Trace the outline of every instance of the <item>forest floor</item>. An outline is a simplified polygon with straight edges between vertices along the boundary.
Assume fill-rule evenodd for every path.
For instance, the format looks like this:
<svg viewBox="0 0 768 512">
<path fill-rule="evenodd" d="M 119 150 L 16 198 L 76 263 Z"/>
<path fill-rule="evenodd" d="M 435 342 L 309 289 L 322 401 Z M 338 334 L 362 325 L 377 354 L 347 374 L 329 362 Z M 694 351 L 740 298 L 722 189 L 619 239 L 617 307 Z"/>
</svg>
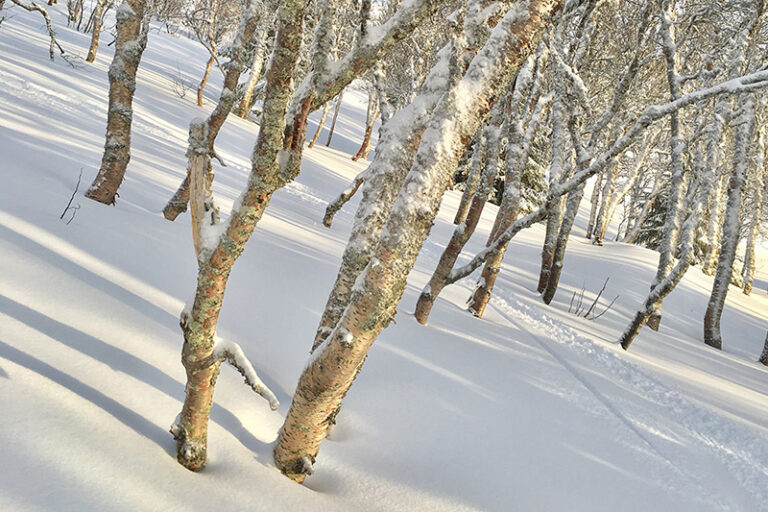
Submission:
<svg viewBox="0 0 768 512">
<path fill-rule="evenodd" d="M 657 252 L 610 241 L 598 248 L 584 238 L 585 219 L 580 216 L 569 245 L 560 289 L 551 306 L 544 306 L 535 290 L 543 227 L 528 229 L 513 240 L 486 316 L 478 321 L 463 306 L 475 283 L 471 277 L 443 291 L 425 328 L 410 313 L 449 236 L 460 193 L 448 192 L 436 224 L 411 275 L 394 324 L 382 333 L 345 402 L 332 436 L 321 447 L 315 472 L 302 487 L 281 476 L 270 456 L 338 266 L 358 200 L 344 207 L 330 230 L 320 223 L 326 206 L 366 164 L 349 160 L 362 136 L 366 96 L 347 93 L 332 145 L 306 150 L 301 177 L 277 193 L 232 274 L 219 324 L 220 336 L 239 342 L 283 405 L 274 413 L 227 367 L 221 372 L 211 416 L 208 467 L 191 474 L 174 461 L 175 443 L 168 431 L 185 395 L 178 315 L 195 288 L 196 268 L 188 213 L 171 223 L 159 213 L 184 175 L 187 127 L 191 118 L 208 114 L 220 90 L 220 75 L 208 86 L 204 108 L 194 106 L 194 90 L 206 60 L 205 51 L 193 41 L 153 30 L 140 70 L 136 95 L 132 159 L 115 208 L 82 197 L 98 169 L 104 140 L 110 31 L 106 29 L 96 63 L 83 63 L 89 36 L 66 28 L 64 3 L 49 8 L 63 46 L 74 58 L 74 68 L 60 57 L 49 61 L 41 18 L 14 7 L 0 27 L 0 440 L 0 511 L 62 510 L 282 510 L 685 511 L 768 511 L 768 369 L 756 363 L 768 325 L 766 253 L 761 253 L 755 290 L 750 298 L 731 287 L 723 319 L 724 351 L 716 351 L 702 344 L 702 320 L 712 281 L 694 267 L 665 303 L 661 332 L 644 330 L 627 354 L 615 342 L 644 297 L 655 272 Z M 246 180 L 257 124 L 231 117 L 216 145 L 228 167 L 217 167 L 213 192 L 226 213 Z M 618 300 L 604 316 L 592 322 L 567 313 L 572 294 L 584 285 L 591 300 L 606 278 L 610 279 L 599 309 L 618 294 Z M 463 260 L 483 247 L 496 209 L 489 206 Z M 59 220 L 82 169 L 82 181 L 73 203 L 80 208 Z M 188 84 L 184 98 L 174 93 L 174 81 Z"/>
</svg>

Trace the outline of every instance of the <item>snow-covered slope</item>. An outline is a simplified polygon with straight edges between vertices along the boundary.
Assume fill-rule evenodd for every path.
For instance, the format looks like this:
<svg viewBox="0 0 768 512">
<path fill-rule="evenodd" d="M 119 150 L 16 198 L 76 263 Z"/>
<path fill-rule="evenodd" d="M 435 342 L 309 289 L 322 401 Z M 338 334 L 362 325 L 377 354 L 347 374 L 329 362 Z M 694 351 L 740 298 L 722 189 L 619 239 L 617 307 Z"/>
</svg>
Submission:
<svg viewBox="0 0 768 512">
<path fill-rule="evenodd" d="M 477 320 L 462 310 L 473 283 L 468 280 L 445 290 L 425 328 L 410 317 L 419 290 L 426 282 L 450 233 L 459 195 L 450 192 L 411 279 L 394 324 L 382 334 L 347 399 L 331 438 L 322 445 L 316 472 L 302 487 L 281 476 L 272 464 L 271 451 L 338 266 L 357 201 L 340 211 L 331 231 L 320 224 L 325 205 L 365 166 L 349 160 L 362 136 L 365 100 L 361 93 L 347 94 L 333 146 L 307 150 L 301 178 L 278 192 L 233 273 L 220 320 L 219 335 L 240 342 L 283 405 L 274 413 L 227 368 L 221 373 L 211 417 L 210 461 L 203 473 L 189 473 L 174 461 L 174 443 L 167 429 L 180 408 L 184 384 L 178 316 L 196 281 L 188 214 L 171 224 L 158 213 L 183 176 L 186 129 L 190 118 L 207 114 L 220 82 L 212 81 L 203 110 L 173 93 L 173 78 L 195 82 L 206 60 L 202 49 L 192 41 L 153 31 L 139 74 L 132 159 L 116 208 L 87 201 L 81 194 L 94 176 L 100 160 L 106 105 L 106 72 L 112 49 L 104 44 L 94 66 L 50 61 L 39 18 L 16 9 L 0 28 L 0 428 L 0 510 L 401 510 L 740 510 L 768 510 L 768 370 L 754 362 L 762 346 L 768 310 L 764 272 L 749 299 L 732 288 L 723 320 L 724 352 L 715 351 L 701 344 L 701 322 L 712 279 L 693 269 L 667 302 L 661 332 L 644 331 L 627 354 L 613 343 L 649 288 L 657 254 L 641 248 L 612 243 L 600 248 L 586 243 L 580 218 L 569 248 L 560 291 L 549 308 L 534 293 L 542 230 L 536 226 L 514 239 L 485 319 Z M 229 167 L 216 169 L 215 193 L 226 213 L 246 178 L 257 125 L 232 117 L 219 136 L 218 150 Z M 620 295 L 611 311 L 592 323 L 567 313 L 571 294 L 584 284 L 592 297 L 608 276 L 607 298 Z M 74 54 L 84 55 L 88 37 L 65 28 L 63 5 L 50 8 L 63 45 Z M 82 185 L 73 203 L 81 206 L 69 226 L 59 219 L 82 169 Z M 495 208 L 489 207 L 468 252 L 478 251 L 487 236 Z"/>
</svg>

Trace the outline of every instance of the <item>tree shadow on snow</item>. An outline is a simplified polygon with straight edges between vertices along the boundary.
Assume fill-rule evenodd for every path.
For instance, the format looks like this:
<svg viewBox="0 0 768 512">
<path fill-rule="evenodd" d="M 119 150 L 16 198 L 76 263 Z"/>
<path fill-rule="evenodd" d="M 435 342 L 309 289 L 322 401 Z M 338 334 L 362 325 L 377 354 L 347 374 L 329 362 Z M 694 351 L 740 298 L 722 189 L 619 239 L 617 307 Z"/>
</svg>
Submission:
<svg viewBox="0 0 768 512">
<path fill-rule="evenodd" d="M 44 314 L 29 308 L 0 294 L 0 310 L 17 320 L 53 339 L 87 356 L 102 362 L 114 370 L 132 376 L 174 399 L 181 400 L 184 395 L 184 385 L 156 367 L 137 357 L 77 329 L 57 321 Z M 9 360 L 47 377 L 92 402 L 131 428 L 165 448 L 171 446 L 169 433 L 111 398 L 53 367 L 15 348 L 0 342 L 0 357 Z M 247 449 L 260 455 L 264 452 L 266 443 L 255 437 L 232 412 L 214 402 L 211 411 L 211 420 L 229 432 Z M 0 376 L 9 377 L 0 368 Z M 169 412 L 169 421 L 174 412 Z"/>
</svg>

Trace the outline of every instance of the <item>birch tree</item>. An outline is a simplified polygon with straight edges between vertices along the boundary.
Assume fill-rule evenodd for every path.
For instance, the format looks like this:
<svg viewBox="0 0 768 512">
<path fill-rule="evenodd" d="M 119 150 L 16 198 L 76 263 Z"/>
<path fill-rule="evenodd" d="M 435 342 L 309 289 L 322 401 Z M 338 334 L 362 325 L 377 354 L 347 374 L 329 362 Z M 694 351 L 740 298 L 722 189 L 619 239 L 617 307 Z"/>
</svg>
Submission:
<svg viewBox="0 0 768 512">
<path fill-rule="evenodd" d="M 425 80 L 419 95 L 397 113 L 382 127 L 374 161 L 370 165 L 366 173 L 363 190 L 363 197 L 356 213 L 353 227 L 343 255 L 341 265 L 320 320 L 313 344 L 313 350 L 322 343 L 338 322 L 351 300 L 353 286 L 361 272 L 367 266 L 377 247 L 379 236 L 388 218 L 395 200 L 409 170 L 433 111 L 443 95 L 451 88 L 464 70 L 466 63 L 479 49 L 488 37 L 488 27 L 495 23 L 503 11 L 500 4 L 494 0 L 471 0 L 468 4 L 460 40 L 456 35 L 438 51 L 437 61 Z"/>
<path fill-rule="evenodd" d="M 133 98 L 136 88 L 136 75 L 147 41 L 149 23 L 146 0 L 124 0 L 116 11 L 117 33 L 114 56 L 108 73 L 109 81 L 109 98 L 105 146 L 100 168 L 85 196 L 96 201 L 106 204 L 115 204 L 118 189 L 122 182 L 130 159 L 131 129 L 133 117 Z"/>
<path fill-rule="evenodd" d="M 285 475 L 301 483 L 311 469 L 319 448 L 338 412 L 342 400 L 358 373 L 370 347 L 378 335 L 392 319 L 395 308 L 405 288 L 406 280 L 435 217 L 442 195 L 466 145 L 489 113 L 498 96 L 535 46 L 552 13 L 561 6 L 559 1 L 534 1 L 520 2 L 512 8 L 497 25 L 485 46 L 472 61 L 464 76 L 440 101 L 422 138 L 410 172 L 394 205 L 373 257 L 362 274 L 348 306 L 330 335 L 316 350 L 299 380 L 296 392 L 275 448 L 275 462 Z"/>
<path fill-rule="evenodd" d="M 268 70 L 260 132 L 253 151 L 251 172 L 247 186 L 222 230 L 213 230 L 206 222 L 193 222 L 193 233 L 197 232 L 199 272 L 194 300 L 190 308 L 182 312 L 180 321 L 184 337 L 182 360 L 187 375 L 186 396 L 182 410 L 171 429 L 177 443 L 177 460 L 189 470 L 201 470 L 207 459 L 207 429 L 215 382 L 223 359 L 229 359 L 231 353 L 238 354 L 238 348 L 223 346 L 216 341 L 215 331 L 225 289 L 233 265 L 242 252 L 274 191 L 285 183 L 278 160 L 281 152 L 286 109 L 291 98 L 289 85 L 296 65 L 302 38 L 304 1 L 286 1 L 281 3 L 278 13 L 277 34 L 270 66 Z M 204 135 L 205 123 L 200 123 L 200 134 L 191 134 L 192 151 L 206 157 L 208 150 L 206 143 L 199 135 Z M 274 410 L 278 403 L 265 391 L 260 389 L 257 382 L 252 386 L 268 399 Z M 204 172 L 197 172 L 197 190 L 203 189 Z M 200 210 L 202 205 L 193 205 L 195 210 Z M 231 357 L 238 362 L 243 357 Z M 194 196 L 201 200 L 201 192 Z"/>
</svg>

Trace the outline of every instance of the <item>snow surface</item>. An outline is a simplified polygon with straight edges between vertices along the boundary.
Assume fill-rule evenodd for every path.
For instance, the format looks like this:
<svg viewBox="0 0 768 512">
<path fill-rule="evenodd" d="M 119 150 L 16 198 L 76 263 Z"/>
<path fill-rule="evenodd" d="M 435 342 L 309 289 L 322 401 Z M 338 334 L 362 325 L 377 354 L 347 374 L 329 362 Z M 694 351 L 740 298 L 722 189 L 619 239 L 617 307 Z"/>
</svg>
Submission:
<svg viewBox="0 0 768 512">
<path fill-rule="evenodd" d="M 195 107 L 192 89 L 183 100 L 171 91 L 174 77 L 193 84 L 203 72 L 206 51 L 192 41 L 153 30 L 138 76 L 132 158 L 116 207 L 102 206 L 81 196 L 97 172 L 104 140 L 107 79 L 112 48 L 103 44 L 94 66 L 48 60 L 46 35 L 39 18 L 14 8 L 0 29 L 0 403 L 0 510 L 351 510 L 601 510 L 768 511 L 768 370 L 756 363 L 767 327 L 766 254 L 762 252 L 752 297 L 731 288 L 723 318 L 724 352 L 714 351 L 701 342 L 702 319 L 712 280 L 694 267 L 665 303 L 661 332 L 644 331 L 626 354 L 614 342 L 643 300 L 654 275 L 657 253 L 609 241 L 597 248 L 584 239 L 585 217 L 578 217 L 566 258 L 561 287 L 551 306 L 544 306 L 535 291 L 543 226 L 523 231 L 513 240 L 483 321 L 463 311 L 473 284 L 469 278 L 443 291 L 425 328 L 409 316 L 452 231 L 459 193 L 450 192 L 411 277 L 395 322 L 376 342 L 304 487 L 278 474 L 270 455 L 333 280 L 359 197 L 338 212 L 332 231 L 321 225 L 324 208 L 366 165 L 350 161 L 362 138 L 366 99 L 362 93 L 346 94 L 332 147 L 307 150 L 300 179 L 278 192 L 232 274 L 219 323 L 219 335 L 240 344 L 258 373 L 282 404 L 276 414 L 232 370 L 221 371 L 211 416 L 208 467 L 192 474 L 175 462 L 175 444 L 168 431 L 185 395 L 178 316 L 195 286 L 196 268 L 188 213 L 171 224 L 159 212 L 184 175 L 188 122 L 212 109 L 222 77 L 212 76 L 203 110 Z M 245 182 L 257 126 L 234 117 L 223 128 L 216 147 L 229 166 L 217 169 L 213 193 L 226 213 Z M 592 323 L 567 313 L 571 295 L 585 283 L 590 298 L 610 276 L 604 300 L 620 295 L 612 310 Z M 89 36 L 66 29 L 64 4 L 48 7 L 67 52 L 85 55 Z M 496 209 L 488 206 L 460 264 L 483 247 Z M 83 179 L 72 224 L 59 220 L 82 167 Z"/>
</svg>

